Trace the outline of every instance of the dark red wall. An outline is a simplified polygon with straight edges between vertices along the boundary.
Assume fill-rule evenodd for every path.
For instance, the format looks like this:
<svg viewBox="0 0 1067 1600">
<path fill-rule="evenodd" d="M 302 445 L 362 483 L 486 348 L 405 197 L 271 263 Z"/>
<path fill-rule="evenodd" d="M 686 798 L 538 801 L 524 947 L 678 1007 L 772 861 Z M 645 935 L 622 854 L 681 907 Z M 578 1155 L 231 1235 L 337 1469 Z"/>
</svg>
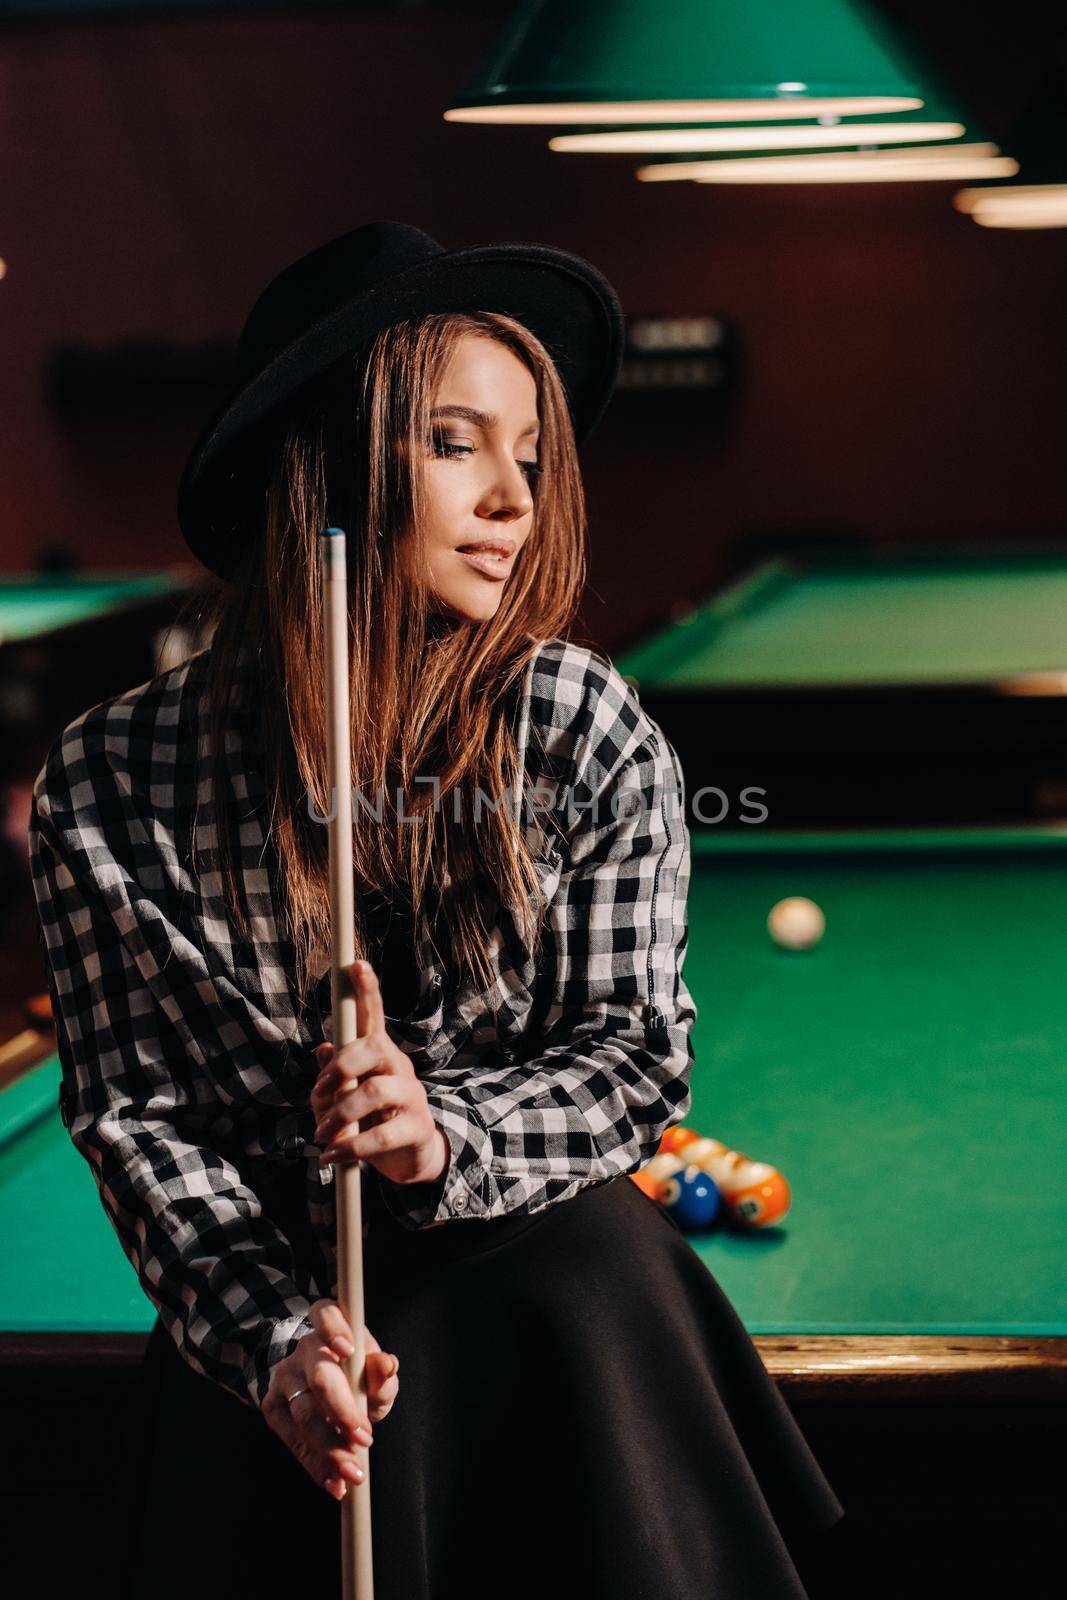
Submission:
<svg viewBox="0 0 1067 1600">
<path fill-rule="evenodd" d="M 62 423 L 47 408 L 43 362 L 56 340 L 233 339 L 256 293 L 281 266 L 318 243 L 375 216 L 411 221 L 447 244 L 535 239 L 585 254 L 612 279 L 629 314 L 720 310 L 739 320 L 745 344 L 745 380 L 728 423 L 710 421 L 700 410 L 635 413 L 621 392 L 584 453 L 593 557 L 586 615 L 590 632 L 611 649 L 719 580 L 736 539 L 762 529 L 849 529 L 876 542 L 1050 539 L 1064 534 L 1064 291 L 1067 233 L 984 231 L 952 210 L 953 183 L 786 191 L 638 184 L 632 158 L 552 155 L 543 132 L 446 125 L 440 110 L 499 24 L 495 14 L 247 15 L 7 26 L 0 33 L 0 307 L 4 391 L 2 567 L 30 568 L 42 543 L 62 538 L 90 565 L 146 567 L 185 556 L 173 509 L 176 478 L 203 417 L 168 424 Z"/>
</svg>

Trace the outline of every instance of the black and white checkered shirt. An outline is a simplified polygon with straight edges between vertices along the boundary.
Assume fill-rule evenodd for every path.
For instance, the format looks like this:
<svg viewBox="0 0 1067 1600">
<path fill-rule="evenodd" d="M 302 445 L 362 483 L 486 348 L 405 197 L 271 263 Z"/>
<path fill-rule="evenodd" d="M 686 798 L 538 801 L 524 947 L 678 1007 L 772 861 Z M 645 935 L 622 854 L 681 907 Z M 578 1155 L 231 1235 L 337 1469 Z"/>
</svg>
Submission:
<svg viewBox="0 0 1067 1600">
<path fill-rule="evenodd" d="M 76 1147 L 89 1162 L 106 1211 L 143 1287 L 187 1363 L 253 1407 L 263 1404 L 272 1366 L 309 1330 L 308 1305 L 337 1291 L 332 1170 L 320 1170 L 309 1096 L 316 1074 L 315 1046 L 330 1034 L 328 964 L 317 991 L 322 1003 L 298 1007 L 291 978 L 294 951 L 276 926 L 276 878 L 251 714 L 237 708 L 226 737 L 227 764 L 235 794 L 242 882 L 255 937 L 243 942 L 227 914 L 218 873 L 191 870 L 192 852 L 217 843 L 210 797 L 203 650 L 179 666 L 83 713 L 55 740 L 35 784 L 29 850 L 62 1068 L 60 1113 Z M 538 874 L 548 904 L 541 957 L 531 962 L 503 905 L 493 933 L 494 988 L 451 984 L 428 943 L 418 948 L 419 994 L 408 1014 L 387 1020 L 391 1037 L 411 1058 L 452 1151 L 448 1173 L 435 1185 L 399 1186 L 362 1167 L 404 1225 L 536 1211 L 642 1165 L 689 1108 L 694 1004 L 683 979 L 690 858 L 683 778 L 676 752 L 610 661 L 579 645 L 555 639 L 542 643 L 524 678 L 516 729 L 529 803 L 541 816 Z M 303 1163 L 311 1241 L 298 1250 L 270 1218 L 270 1181 Z"/>
</svg>

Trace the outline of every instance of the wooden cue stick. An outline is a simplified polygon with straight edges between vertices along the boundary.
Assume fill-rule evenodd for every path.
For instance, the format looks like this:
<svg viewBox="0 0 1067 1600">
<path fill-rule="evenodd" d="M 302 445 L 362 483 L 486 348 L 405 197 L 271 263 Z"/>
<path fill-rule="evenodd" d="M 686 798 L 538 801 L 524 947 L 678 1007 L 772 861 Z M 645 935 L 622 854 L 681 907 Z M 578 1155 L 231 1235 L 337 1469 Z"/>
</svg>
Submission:
<svg viewBox="0 0 1067 1600">
<path fill-rule="evenodd" d="M 354 882 L 352 840 L 352 805 L 346 535 L 342 529 L 328 527 L 320 536 L 326 652 L 329 807 L 329 864 L 331 935 L 332 1028 L 335 1051 L 357 1039 L 356 1001 L 342 970 L 354 961 Z M 362 1247 L 361 1164 L 335 1163 L 338 1285 L 338 1301 L 351 1327 L 355 1351 L 342 1363 L 354 1395 L 366 1401 L 366 1354 Z M 342 1600 L 373 1600 L 372 1539 L 369 1448 L 357 1443 L 354 1453 L 365 1475 L 360 1483 L 350 1484 L 341 1504 Z"/>
</svg>

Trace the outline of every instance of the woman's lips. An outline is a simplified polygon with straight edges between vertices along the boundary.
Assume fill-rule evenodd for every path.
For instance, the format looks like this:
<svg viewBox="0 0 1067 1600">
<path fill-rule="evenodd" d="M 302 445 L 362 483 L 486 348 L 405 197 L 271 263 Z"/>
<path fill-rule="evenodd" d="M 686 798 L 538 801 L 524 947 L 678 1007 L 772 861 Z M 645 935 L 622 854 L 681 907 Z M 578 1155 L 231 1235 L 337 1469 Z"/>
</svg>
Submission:
<svg viewBox="0 0 1067 1600">
<path fill-rule="evenodd" d="M 468 563 L 471 568 L 492 581 L 501 582 L 505 580 L 510 570 L 510 558 L 502 554 L 498 555 L 483 552 L 477 553 L 466 550 L 460 550 L 456 552 Z"/>
</svg>

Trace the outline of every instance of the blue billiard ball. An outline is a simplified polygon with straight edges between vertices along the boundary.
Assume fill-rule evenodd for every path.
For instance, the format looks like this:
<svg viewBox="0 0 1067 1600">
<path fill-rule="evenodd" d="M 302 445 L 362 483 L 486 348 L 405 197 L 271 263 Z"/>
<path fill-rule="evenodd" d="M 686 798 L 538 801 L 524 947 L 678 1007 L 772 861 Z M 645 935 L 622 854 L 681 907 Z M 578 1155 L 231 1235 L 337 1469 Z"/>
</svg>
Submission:
<svg viewBox="0 0 1067 1600">
<path fill-rule="evenodd" d="M 699 1167 L 690 1164 L 663 1182 L 659 1192 L 660 1202 L 683 1229 L 695 1229 L 709 1226 L 715 1219 L 720 1209 L 721 1201 L 720 1190 L 712 1178 Z"/>
</svg>

